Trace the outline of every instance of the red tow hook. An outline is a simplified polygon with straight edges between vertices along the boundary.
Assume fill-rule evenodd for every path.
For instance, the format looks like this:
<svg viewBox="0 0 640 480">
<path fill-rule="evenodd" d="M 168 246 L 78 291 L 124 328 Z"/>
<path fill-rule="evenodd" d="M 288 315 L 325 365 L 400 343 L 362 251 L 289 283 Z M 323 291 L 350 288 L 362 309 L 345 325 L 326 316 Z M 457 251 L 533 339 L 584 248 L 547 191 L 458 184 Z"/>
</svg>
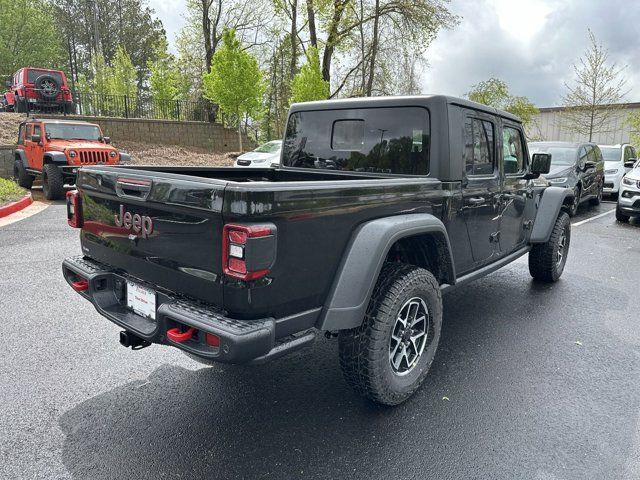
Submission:
<svg viewBox="0 0 640 480">
<path fill-rule="evenodd" d="M 195 327 L 189 327 L 185 332 L 181 332 L 179 328 L 173 328 L 167 331 L 167 338 L 172 341 L 178 343 L 182 343 L 187 341 L 191 339 L 196 331 Z"/>
<path fill-rule="evenodd" d="M 82 279 L 75 282 L 72 282 L 71 285 L 74 290 L 79 292 L 88 290 L 89 286 L 89 284 L 87 280 Z"/>
</svg>

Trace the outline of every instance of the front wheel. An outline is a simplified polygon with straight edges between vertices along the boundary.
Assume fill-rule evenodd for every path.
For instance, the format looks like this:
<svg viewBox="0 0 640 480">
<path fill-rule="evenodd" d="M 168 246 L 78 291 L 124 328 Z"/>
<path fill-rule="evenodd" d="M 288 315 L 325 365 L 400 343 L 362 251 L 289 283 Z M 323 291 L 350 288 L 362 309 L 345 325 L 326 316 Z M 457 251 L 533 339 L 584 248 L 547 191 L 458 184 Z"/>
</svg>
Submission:
<svg viewBox="0 0 640 480">
<path fill-rule="evenodd" d="M 616 207 L 616 220 L 620 222 L 625 223 L 629 222 L 630 218 L 630 216 L 623 213 L 619 208 L 620 207 Z"/>
<path fill-rule="evenodd" d="M 342 331 L 339 335 L 339 350 L 341 367 L 346 380 L 358 393 L 376 403 L 384 405 L 397 405 L 408 399 L 422 383 L 434 358 L 440 336 L 442 321 L 442 302 L 439 284 L 431 272 L 411 265 L 400 263 L 388 263 L 383 267 L 373 293 L 362 325 L 354 329 Z"/>
<path fill-rule="evenodd" d="M 571 235 L 571 226 L 569 216 L 562 211 L 557 218 L 550 237 L 546 243 L 542 244 L 535 244 L 529 253 L 528 262 L 530 274 L 536 280 L 544 282 L 554 282 L 558 280 L 562 274 L 565 266 L 569 250 Z"/>
<path fill-rule="evenodd" d="M 572 203 L 568 206 L 567 212 L 570 217 L 574 217 L 577 213 L 580 202 L 581 191 L 578 185 L 573 189 L 574 197 Z"/>
<path fill-rule="evenodd" d="M 64 179 L 61 170 L 56 165 L 50 164 L 46 164 L 43 169 L 42 176 L 43 193 L 46 199 L 51 200 L 56 200 L 62 198 L 64 195 Z"/>
</svg>

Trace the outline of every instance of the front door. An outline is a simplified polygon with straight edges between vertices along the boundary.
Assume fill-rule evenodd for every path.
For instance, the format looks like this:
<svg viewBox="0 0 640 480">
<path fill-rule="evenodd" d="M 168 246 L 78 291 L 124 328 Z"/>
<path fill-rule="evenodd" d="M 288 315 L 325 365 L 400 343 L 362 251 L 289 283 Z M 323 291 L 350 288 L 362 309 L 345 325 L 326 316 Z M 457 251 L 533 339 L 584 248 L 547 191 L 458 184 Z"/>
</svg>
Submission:
<svg viewBox="0 0 640 480">
<path fill-rule="evenodd" d="M 499 235 L 498 208 L 497 200 L 500 194 L 500 178 L 496 163 L 495 135 L 496 127 L 492 117 L 482 115 L 479 111 L 465 117 L 464 132 L 464 149 L 465 171 L 463 177 L 462 192 L 463 202 L 462 209 L 471 246 L 473 259 L 476 267 L 488 262 L 491 258 L 499 253 Z"/>
<path fill-rule="evenodd" d="M 524 137 L 521 129 L 516 126 L 504 123 L 502 133 L 501 165 L 502 183 L 502 193 L 500 197 L 500 246 L 501 254 L 509 254 L 524 244 L 525 240 L 524 220 L 525 208 L 527 204 L 527 197 L 532 195 L 532 181 L 522 179 L 526 172 L 527 162 Z"/>
<path fill-rule="evenodd" d="M 42 170 L 43 166 L 43 143 L 45 140 L 42 136 L 42 127 L 38 124 L 33 125 L 33 136 L 40 136 L 40 141 L 36 142 L 32 140 L 32 158 L 31 163 L 37 170 Z"/>
</svg>

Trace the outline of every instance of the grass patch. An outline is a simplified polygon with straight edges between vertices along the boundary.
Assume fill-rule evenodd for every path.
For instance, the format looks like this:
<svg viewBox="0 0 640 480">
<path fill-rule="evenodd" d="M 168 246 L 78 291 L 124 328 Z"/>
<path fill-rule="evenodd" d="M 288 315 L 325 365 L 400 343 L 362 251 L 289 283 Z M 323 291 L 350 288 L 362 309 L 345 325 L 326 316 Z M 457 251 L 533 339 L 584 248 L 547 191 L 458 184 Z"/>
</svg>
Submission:
<svg viewBox="0 0 640 480">
<path fill-rule="evenodd" d="M 19 186 L 12 180 L 0 178 L 0 205 L 2 205 L 19 200 L 28 192 Z"/>
</svg>

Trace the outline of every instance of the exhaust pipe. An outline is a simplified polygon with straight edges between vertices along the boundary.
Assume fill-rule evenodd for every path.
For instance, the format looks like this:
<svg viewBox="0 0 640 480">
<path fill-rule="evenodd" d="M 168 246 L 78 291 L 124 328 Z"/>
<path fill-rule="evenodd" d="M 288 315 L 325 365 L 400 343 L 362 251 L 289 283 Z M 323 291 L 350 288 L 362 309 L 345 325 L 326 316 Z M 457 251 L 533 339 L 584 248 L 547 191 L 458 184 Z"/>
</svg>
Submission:
<svg viewBox="0 0 640 480">
<path fill-rule="evenodd" d="M 133 350 L 139 350 L 148 346 L 152 344 L 151 343 L 136 335 L 130 332 L 126 331 L 120 331 L 120 344 L 128 349 L 129 347 Z"/>
</svg>

